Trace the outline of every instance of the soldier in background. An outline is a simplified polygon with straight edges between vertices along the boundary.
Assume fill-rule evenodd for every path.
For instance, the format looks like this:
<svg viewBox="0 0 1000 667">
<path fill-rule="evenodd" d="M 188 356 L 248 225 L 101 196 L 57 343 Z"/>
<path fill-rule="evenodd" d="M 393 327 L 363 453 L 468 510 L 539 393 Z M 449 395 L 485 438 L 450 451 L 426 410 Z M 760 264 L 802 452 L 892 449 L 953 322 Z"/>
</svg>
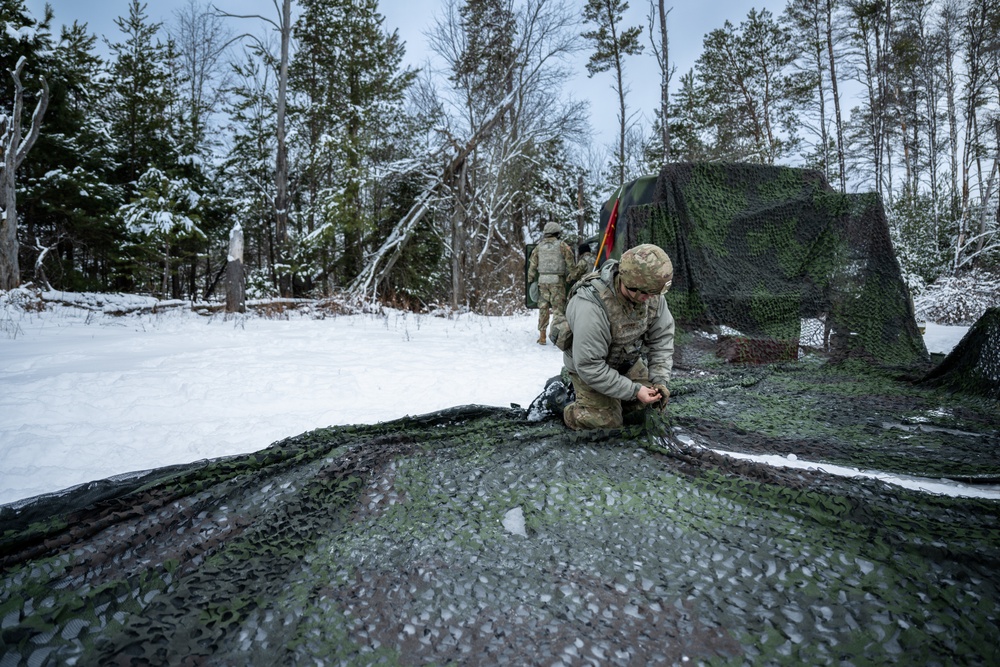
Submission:
<svg viewBox="0 0 1000 667">
<path fill-rule="evenodd" d="M 585 275 L 595 270 L 596 256 L 592 251 L 589 243 L 584 242 L 579 245 L 578 250 L 578 259 L 574 267 L 570 272 L 568 281 L 571 287 L 576 282 Z"/>
<path fill-rule="evenodd" d="M 575 393 L 575 401 L 564 406 L 562 414 L 565 424 L 572 429 L 617 428 L 650 406 L 665 408 L 669 399 L 668 383 L 673 363 L 675 323 L 663 295 L 672 283 L 672 265 L 664 250 L 652 244 L 643 244 L 625 251 L 619 261 L 610 260 L 604 263 L 600 271 L 587 277 L 573 289 L 566 311 L 567 332 L 558 332 L 557 344 L 564 352 L 564 363 Z"/>
<path fill-rule="evenodd" d="M 556 320 L 564 318 L 566 303 L 567 276 L 575 264 L 572 251 L 566 243 L 560 240 L 562 229 L 558 223 L 550 222 L 543 227 L 544 237 L 532 252 L 529 259 L 528 276 L 529 284 L 537 281 L 539 294 L 538 303 L 539 312 L 538 325 L 539 335 L 538 344 L 545 345 L 551 310 Z"/>
</svg>

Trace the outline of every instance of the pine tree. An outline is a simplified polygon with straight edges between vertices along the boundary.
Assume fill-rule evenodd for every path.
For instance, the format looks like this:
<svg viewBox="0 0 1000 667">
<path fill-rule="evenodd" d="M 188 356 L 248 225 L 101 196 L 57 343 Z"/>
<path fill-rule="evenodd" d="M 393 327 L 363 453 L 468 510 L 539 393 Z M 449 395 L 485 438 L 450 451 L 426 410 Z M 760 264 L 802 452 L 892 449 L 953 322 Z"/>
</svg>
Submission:
<svg viewBox="0 0 1000 667">
<path fill-rule="evenodd" d="M 171 111 L 176 112 L 178 84 L 171 61 L 174 52 L 169 44 L 158 40 L 161 23 L 149 23 L 145 5 L 136 0 L 130 0 L 128 17 L 118 17 L 115 22 L 122 34 L 124 41 L 108 43 L 113 59 L 110 69 L 112 88 L 107 109 L 118 165 L 115 178 L 124 188 L 126 202 L 137 189 L 137 182 L 150 166 L 169 170 L 177 164 L 177 139 Z"/>
<path fill-rule="evenodd" d="M 716 154 L 724 159 L 753 161 L 772 164 L 791 154 L 798 144 L 796 110 L 801 107 L 809 87 L 787 70 L 795 58 L 787 31 L 777 24 L 767 10 L 759 12 L 752 9 L 737 29 L 727 20 L 722 28 L 714 30 L 705 37 L 704 50 L 696 64 L 708 116 L 707 123 L 714 135 Z"/>
<path fill-rule="evenodd" d="M 226 107 L 232 144 L 223 164 L 236 217 L 245 231 L 244 261 L 249 272 L 248 287 L 250 296 L 273 296 L 279 281 L 275 269 L 278 258 L 273 225 L 274 207 L 271 198 L 275 157 L 277 149 L 275 132 L 277 91 L 273 64 L 259 47 L 254 47 L 241 61 L 234 64 L 235 83 L 229 91 L 229 100 Z"/>
<path fill-rule="evenodd" d="M 99 116 L 107 88 L 104 64 L 96 53 L 96 37 L 87 33 L 84 25 L 64 26 L 57 45 L 49 51 L 48 63 L 51 97 L 44 127 L 30 161 L 24 165 L 22 198 L 26 233 L 35 280 L 69 290 L 104 290 L 113 282 L 122 238 L 120 227 L 114 224 L 112 214 L 120 202 L 120 190 L 111 184 L 114 163 L 107 149 L 105 127 Z"/>
<path fill-rule="evenodd" d="M 626 135 L 628 130 L 630 117 L 627 113 L 626 100 L 628 89 L 625 80 L 624 60 L 626 56 L 642 54 L 643 48 L 639 41 L 641 30 L 639 26 L 627 27 L 622 26 L 623 16 L 629 6 L 626 0 L 589 0 L 584 8 L 584 19 L 597 27 L 582 34 L 593 43 L 595 50 L 588 60 L 587 69 L 590 76 L 612 70 L 615 77 L 614 89 L 617 93 L 619 104 L 618 118 L 619 124 L 619 137 L 616 170 L 619 184 L 624 184 L 626 173 Z"/>
<path fill-rule="evenodd" d="M 318 141 L 308 148 L 311 165 L 320 184 L 315 188 L 322 219 L 311 239 L 319 242 L 306 250 L 320 259 L 333 238 L 342 239 L 336 264 L 317 267 L 321 274 L 333 273 L 335 280 L 348 281 L 360 271 L 367 233 L 372 229 L 373 203 L 370 198 L 378 149 L 401 112 L 403 96 L 413 77 L 413 72 L 401 70 L 403 48 L 397 33 L 388 33 L 383 29 L 384 18 L 378 13 L 376 0 L 304 0 L 302 14 L 296 28 L 300 49 L 292 71 L 292 88 L 305 95 L 308 86 L 308 105 L 298 111 L 310 122 L 309 135 Z"/>
<path fill-rule="evenodd" d="M 466 41 L 450 77 L 460 87 L 466 91 L 470 106 L 479 117 L 489 115 L 512 90 L 516 54 L 515 50 L 516 22 L 511 3 L 506 0 L 469 0 L 459 8 L 459 14 Z"/>
</svg>

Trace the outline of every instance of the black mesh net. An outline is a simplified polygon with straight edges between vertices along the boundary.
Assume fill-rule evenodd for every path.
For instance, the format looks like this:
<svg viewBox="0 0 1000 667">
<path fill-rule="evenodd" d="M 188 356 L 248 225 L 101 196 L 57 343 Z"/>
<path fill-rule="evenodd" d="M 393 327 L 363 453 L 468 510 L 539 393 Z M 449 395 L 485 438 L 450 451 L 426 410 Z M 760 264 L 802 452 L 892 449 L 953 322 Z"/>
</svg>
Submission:
<svg viewBox="0 0 1000 667">
<path fill-rule="evenodd" d="M 218 665 L 519 664 L 998 664 L 1000 653 L 1000 500 L 928 494 L 868 479 L 762 465 L 718 453 L 770 454 L 906 475 L 996 484 L 1000 479 L 1000 433 L 995 401 L 907 383 L 856 361 L 834 366 L 807 357 L 797 363 L 734 366 L 715 356 L 715 341 L 698 332 L 681 334 L 669 415 L 630 429 L 575 434 L 553 417 L 528 419 L 526 410 L 470 406 L 382 424 L 323 429 L 281 441 L 255 454 L 149 472 L 0 509 L 0 665 L 214 664 Z"/>
<path fill-rule="evenodd" d="M 648 179 L 629 185 L 621 198 L 613 253 L 641 243 L 654 243 L 666 249 L 676 268 L 668 303 L 680 323 L 703 327 L 727 327 L 733 356 L 742 361 L 794 358 L 799 345 L 825 349 L 839 358 L 860 358 L 885 366 L 912 367 L 928 362 L 928 355 L 914 319 L 913 307 L 894 254 L 881 202 L 877 196 L 834 193 L 818 172 L 793 168 L 743 164 L 667 164 L 651 187 Z"/>
</svg>

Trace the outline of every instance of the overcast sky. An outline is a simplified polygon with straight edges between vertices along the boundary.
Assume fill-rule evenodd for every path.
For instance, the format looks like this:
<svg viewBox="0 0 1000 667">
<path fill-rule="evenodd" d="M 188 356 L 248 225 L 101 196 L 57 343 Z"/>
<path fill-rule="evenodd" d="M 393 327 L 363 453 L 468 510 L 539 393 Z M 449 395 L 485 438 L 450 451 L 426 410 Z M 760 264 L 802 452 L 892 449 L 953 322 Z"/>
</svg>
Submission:
<svg viewBox="0 0 1000 667">
<path fill-rule="evenodd" d="M 678 68 L 673 83 L 673 90 L 678 86 L 680 74 L 690 69 L 701 52 L 704 35 L 722 26 L 727 19 L 735 25 L 743 21 L 751 8 L 767 9 L 777 17 L 785 7 L 787 0 L 666 0 L 671 58 Z M 640 121 L 648 129 L 660 99 L 659 74 L 646 29 L 650 0 L 631 0 L 625 24 L 643 26 L 645 54 L 626 59 L 626 72 L 631 90 L 627 102 L 629 110 L 641 114 Z M 442 11 L 444 0 L 379 0 L 380 11 L 386 18 L 386 29 L 398 31 L 406 46 L 406 63 L 415 67 L 424 65 L 428 57 L 426 34 Z M 611 88 L 612 74 L 607 72 L 588 79 L 585 67 L 589 52 L 584 50 L 573 65 L 577 77 L 567 83 L 565 91 L 588 102 L 591 110 L 591 123 L 602 144 L 613 142 L 617 134 L 617 100 Z M 69 24 L 76 20 L 88 23 L 91 32 L 117 40 L 118 30 L 114 23 L 115 17 L 128 14 L 129 0 L 48 0 L 55 12 L 55 25 Z M 220 10 L 236 14 L 260 14 L 270 17 L 277 16 L 274 0 L 214 0 Z M 187 4 L 189 0 L 156 0 L 148 3 L 147 14 L 151 20 L 168 24 L 174 21 L 174 12 Z M 46 0 L 27 0 L 28 9 L 40 16 Z M 260 32 L 244 21 L 239 31 Z M 584 0 L 576 0 L 581 10 L 585 4 Z"/>
</svg>

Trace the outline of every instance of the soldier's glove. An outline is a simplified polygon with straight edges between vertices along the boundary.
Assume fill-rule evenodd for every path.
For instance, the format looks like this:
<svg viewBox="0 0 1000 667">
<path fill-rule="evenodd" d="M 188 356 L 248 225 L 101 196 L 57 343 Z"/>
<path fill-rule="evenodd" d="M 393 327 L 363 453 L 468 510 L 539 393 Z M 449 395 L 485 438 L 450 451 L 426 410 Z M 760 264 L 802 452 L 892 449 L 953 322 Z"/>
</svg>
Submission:
<svg viewBox="0 0 1000 667">
<path fill-rule="evenodd" d="M 653 384 L 652 388 L 660 393 L 661 398 L 655 405 L 656 408 L 660 410 L 665 410 L 669 402 L 670 391 L 664 384 Z"/>
</svg>

